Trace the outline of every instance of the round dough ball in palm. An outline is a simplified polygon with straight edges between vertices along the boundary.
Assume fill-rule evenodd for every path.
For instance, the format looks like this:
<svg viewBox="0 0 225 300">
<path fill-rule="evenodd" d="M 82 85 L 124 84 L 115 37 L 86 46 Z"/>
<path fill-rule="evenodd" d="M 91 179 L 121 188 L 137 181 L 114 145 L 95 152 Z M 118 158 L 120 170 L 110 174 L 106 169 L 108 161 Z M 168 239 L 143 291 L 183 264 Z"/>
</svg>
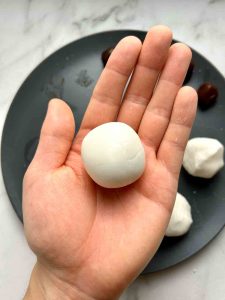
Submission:
<svg viewBox="0 0 225 300">
<path fill-rule="evenodd" d="M 190 228 L 193 221 L 191 213 L 191 207 L 186 198 L 179 193 L 177 193 L 175 202 L 171 217 L 165 235 L 169 237 L 172 237 L 184 235 L 186 233 L 187 233 Z"/>
<path fill-rule="evenodd" d="M 83 140 L 81 150 L 82 159 L 86 170 L 90 177 L 98 184 L 103 187 L 110 188 L 116 188 L 123 187 L 132 183 L 138 179 L 143 174 L 145 167 L 145 155 L 144 148 L 138 135 L 131 127 L 124 123 L 118 122 L 110 122 L 99 126 L 90 131 Z"/>
<path fill-rule="evenodd" d="M 184 154 L 183 165 L 187 172 L 193 176 L 205 178 L 211 178 L 224 166 L 224 162 L 223 158 L 224 154 L 224 147 L 218 140 L 211 138 L 193 138 L 188 141 Z"/>
</svg>

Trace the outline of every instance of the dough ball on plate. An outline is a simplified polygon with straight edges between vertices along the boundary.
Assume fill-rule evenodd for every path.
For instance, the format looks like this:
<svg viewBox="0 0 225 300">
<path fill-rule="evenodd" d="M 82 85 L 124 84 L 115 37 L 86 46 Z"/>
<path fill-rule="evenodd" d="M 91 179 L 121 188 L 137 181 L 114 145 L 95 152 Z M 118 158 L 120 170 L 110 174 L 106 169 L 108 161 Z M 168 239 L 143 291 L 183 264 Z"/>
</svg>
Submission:
<svg viewBox="0 0 225 300">
<path fill-rule="evenodd" d="M 171 217 L 165 235 L 169 237 L 172 237 L 184 235 L 186 233 L 187 233 L 190 228 L 193 221 L 191 213 L 191 207 L 186 198 L 179 193 L 177 193 L 175 202 Z"/>
<path fill-rule="evenodd" d="M 189 140 L 185 150 L 183 162 L 183 166 L 188 173 L 196 177 L 209 178 L 213 177 L 224 165 L 224 147 L 218 140 L 211 138 L 204 138 L 200 137 L 198 138 L 194 138 Z"/>
</svg>

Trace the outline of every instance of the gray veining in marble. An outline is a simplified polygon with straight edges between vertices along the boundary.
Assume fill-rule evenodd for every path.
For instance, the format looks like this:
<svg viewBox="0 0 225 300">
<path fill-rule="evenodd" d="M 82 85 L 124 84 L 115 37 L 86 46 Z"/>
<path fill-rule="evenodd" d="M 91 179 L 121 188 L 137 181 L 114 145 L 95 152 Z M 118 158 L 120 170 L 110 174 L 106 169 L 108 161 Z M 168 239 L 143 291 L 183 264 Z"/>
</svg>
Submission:
<svg viewBox="0 0 225 300">
<path fill-rule="evenodd" d="M 18 0 L 0 0 L 0 120 L 0 130 L 2 130 L 7 111 L 15 93 L 28 74 L 46 57 L 64 45 L 80 37 L 97 32 L 114 29 L 146 29 L 155 24 L 165 24 L 172 28 L 175 38 L 185 42 L 204 55 L 219 69 L 221 73 L 225 75 L 225 20 L 224 16 L 225 6 L 225 0 L 172 0 L 168 1 L 164 0 L 98 0 L 94 1 L 88 0 Z M 121 300 L 171 300 L 225 300 L 225 270 L 224 266 L 225 256 L 225 234 L 224 229 L 215 240 L 203 250 L 187 261 L 165 271 L 140 277 L 122 295 Z M 8 299 L 12 300 L 21 299 L 27 285 L 31 269 L 35 261 L 35 257 L 29 249 L 24 236 L 22 226 L 15 214 L 7 197 L 2 178 L 0 176 L 0 299 Z"/>
</svg>

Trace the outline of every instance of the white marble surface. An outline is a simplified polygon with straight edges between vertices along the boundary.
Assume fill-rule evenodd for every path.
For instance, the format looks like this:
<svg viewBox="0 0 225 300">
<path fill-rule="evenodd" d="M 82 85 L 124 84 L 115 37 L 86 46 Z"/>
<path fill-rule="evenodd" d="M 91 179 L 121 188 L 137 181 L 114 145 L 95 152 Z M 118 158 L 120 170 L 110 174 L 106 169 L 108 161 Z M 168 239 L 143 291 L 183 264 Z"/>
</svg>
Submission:
<svg viewBox="0 0 225 300">
<path fill-rule="evenodd" d="M 25 78 L 36 65 L 46 57 L 60 47 L 82 36 L 105 30 L 130 28 L 135 29 L 147 29 L 152 25 L 162 23 L 171 27 L 175 38 L 187 43 L 211 60 L 221 73 L 225 74 L 225 21 L 224 17 L 225 5 L 225 0 L 188 0 L 155 1 L 141 0 L 110 0 L 106 1 L 74 0 L 0 0 L 0 126 L 1 132 L 8 108 L 17 90 Z M 224 229 L 213 242 L 194 257 L 179 265 L 159 273 L 143 276 L 135 281 L 122 296 L 121 299 L 137 300 L 171 300 L 225 300 L 225 270 L 224 266 L 225 256 L 225 233 Z M 0 177 L 0 299 L 21 299 L 25 291 L 30 273 L 35 259 L 28 247 L 23 233 L 23 229 L 10 204 L 3 184 L 2 177 Z"/>
</svg>

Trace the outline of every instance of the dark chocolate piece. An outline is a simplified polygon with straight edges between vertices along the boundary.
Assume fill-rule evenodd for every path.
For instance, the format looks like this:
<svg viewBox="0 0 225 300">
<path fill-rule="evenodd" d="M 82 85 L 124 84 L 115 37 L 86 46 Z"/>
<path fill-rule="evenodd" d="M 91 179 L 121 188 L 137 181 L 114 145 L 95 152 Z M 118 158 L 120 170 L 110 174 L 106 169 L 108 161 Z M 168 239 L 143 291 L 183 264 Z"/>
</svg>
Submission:
<svg viewBox="0 0 225 300">
<path fill-rule="evenodd" d="M 216 100 L 218 96 L 218 91 L 217 87 L 210 83 L 204 83 L 199 87 L 197 91 L 198 95 L 198 103 L 201 108 L 207 108 L 215 104 Z"/>
<path fill-rule="evenodd" d="M 115 48 L 112 47 L 108 48 L 104 51 L 102 53 L 102 61 L 104 65 L 105 66 L 109 58 L 112 53 L 112 52 L 114 49 Z"/>
</svg>

